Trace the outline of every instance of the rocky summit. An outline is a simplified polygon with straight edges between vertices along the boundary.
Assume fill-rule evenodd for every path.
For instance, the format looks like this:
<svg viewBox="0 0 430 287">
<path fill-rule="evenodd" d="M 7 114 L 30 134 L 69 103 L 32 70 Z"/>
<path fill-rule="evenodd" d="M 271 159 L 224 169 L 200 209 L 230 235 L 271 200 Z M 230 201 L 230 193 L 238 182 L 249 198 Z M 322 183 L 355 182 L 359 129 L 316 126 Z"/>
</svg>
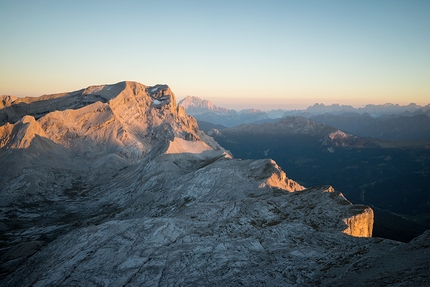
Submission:
<svg viewBox="0 0 430 287">
<path fill-rule="evenodd" d="M 92 86 L 78 91 L 32 98 L 0 97 L 0 205 L 1 215 L 0 286 L 324 286 L 429 286 L 430 232 L 425 233 L 408 244 L 372 237 L 373 212 L 370 207 L 352 204 L 339 192 L 328 186 L 304 187 L 288 177 L 272 159 L 246 160 L 235 159 L 209 136 L 199 130 L 195 119 L 187 115 L 182 107 L 176 105 L 175 96 L 167 85 L 146 86 L 136 82 L 123 82 L 112 85 Z"/>
</svg>

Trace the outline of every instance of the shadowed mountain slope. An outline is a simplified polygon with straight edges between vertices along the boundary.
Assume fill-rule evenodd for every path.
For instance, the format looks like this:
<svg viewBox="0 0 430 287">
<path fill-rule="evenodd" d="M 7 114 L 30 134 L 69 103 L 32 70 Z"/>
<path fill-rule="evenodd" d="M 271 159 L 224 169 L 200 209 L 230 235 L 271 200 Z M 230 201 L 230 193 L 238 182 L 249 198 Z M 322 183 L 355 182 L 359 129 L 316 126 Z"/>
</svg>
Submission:
<svg viewBox="0 0 430 287">
<path fill-rule="evenodd" d="M 367 204 L 375 208 L 375 235 L 408 242 L 430 227 L 428 215 L 430 212 L 429 197 L 430 158 L 429 141 L 392 141 L 358 137 L 312 120 L 296 116 L 284 118 L 273 124 L 268 123 L 243 125 L 237 127 L 219 130 L 213 130 L 208 133 L 236 157 L 247 159 L 273 158 L 290 176 L 306 186 L 330 184 L 343 192 L 354 203 Z"/>
</svg>

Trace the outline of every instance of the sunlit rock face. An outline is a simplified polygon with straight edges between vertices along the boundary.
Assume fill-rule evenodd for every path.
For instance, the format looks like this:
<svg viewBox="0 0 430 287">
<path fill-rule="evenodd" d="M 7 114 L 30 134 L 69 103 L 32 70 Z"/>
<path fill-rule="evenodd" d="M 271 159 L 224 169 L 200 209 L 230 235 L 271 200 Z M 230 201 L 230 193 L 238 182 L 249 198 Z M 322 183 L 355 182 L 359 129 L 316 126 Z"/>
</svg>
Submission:
<svg viewBox="0 0 430 287">
<path fill-rule="evenodd" d="M 218 285 L 223 286 L 339 286 L 394 281 L 396 276 L 385 278 L 385 273 L 367 274 L 365 264 L 376 264 L 376 259 L 410 248 L 409 256 L 428 253 L 429 246 L 424 244 L 425 238 L 409 245 L 371 237 L 373 213 L 369 207 L 352 205 L 341 193 L 328 186 L 306 188 L 288 177 L 272 159 L 246 160 L 235 159 L 211 138 L 199 130 L 195 120 L 177 106 L 174 94 L 167 85 L 146 86 L 133 82 L 122 82 L 114 85 L 94 86 L 74 92 L 29 99 L 3 98 L 0 119 L 6 119 L 0 127 L 0 161 L 3 169 L 0 175 L 1 241 L 0 266 L 0 286 L 184 286 Z M 423 275 L 422 266 L 429 262 L 417 256 L 414 269 L 400 265 L 394 271 Z M 425 283 L 428 277 L 415 275 L 408 283 Z M 364 275 L 360 281 L 352 277 L 354 273 Z"/>
<path fill-rule="evenodd" d="M 348 227 L 343 232 L 352 236 L 363 237 L 370 237 L 372 236 L 374 217 L 374 213 L 372 209 L 366 206 L 360 206 L 358 205 L 354 207 L 358 209 L 358 213 L 348 218 L 345 218 L 344 221 Z M 361 213 L 360 211 L 361 208 Z"/>
</svg>

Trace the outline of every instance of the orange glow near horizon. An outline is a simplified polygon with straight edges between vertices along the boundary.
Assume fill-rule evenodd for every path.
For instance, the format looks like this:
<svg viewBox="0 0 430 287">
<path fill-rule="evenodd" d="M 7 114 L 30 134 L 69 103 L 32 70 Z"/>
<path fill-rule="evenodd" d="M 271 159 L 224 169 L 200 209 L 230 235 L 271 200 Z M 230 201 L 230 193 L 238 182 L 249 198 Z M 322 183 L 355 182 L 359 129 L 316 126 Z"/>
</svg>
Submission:
<svg viewBox="0 0 430 287">
<path fill-rule="evenodd" d="M 317 103 L 327 105 L 335 104 L 352 106 L 356 108 L 365 106 L 369 104 L 380 105 L 388 103 L 402 105 L 406 105 L 413 103 L 422 106 L 430 105 L 430 95 L 425 96 L 426 92 L 414 97 L 398 96 L 385 97 L 373 95 L 363 96 L 358 96 L 359 92 L 354 92 L 352 96 L 346 97 L 335 96 L 330 97 L 322 93 L 313 92 L 318 95 L 319 94 L 324 96 L 313 96 L 309 91 L 301 93 L 296 91 L 297 97 L 288 92 L 289 96 L 278 96 L 283 93 L 278 91 L 274 92 L 275 96 L 264 96 L 258 97 L 258 94 L 263 94 L 245 88 L 243 92 L 237 87 L 232 91 L 220 90 L 207 93 L 201 87 L 194 92 L 208 96 L 207 97 L 198 95 L 195 96 L 202 99 L 211 101 L 216 106 L 235 110 L 250 109 L 270 110 L 275 109 L 284 109 L 289 110 L 304 109 Z M 91 85 L 97 85 L 102 83 L 97 83 L 82 85 L 81 87 L 75 86 L 71 83 L 66 84 L 56 83 L 53 85 L 46 85 L 47 88 L 41 85 L 29 85 L 21 86 L 17 89 L 11 86 L 4 87 L 2 95 L 11 95 L 19 97 L 37 97 L 46 94 L 54 94 L 75 91 Z M 170 86 L 179 101 L 186 96 L 180 96 L 189 89 L 185 87 L 179 87 L 180 95 L 175 91 L 175 86 Z M 220 97 L 215 94 L 218 93 L 224 95 L 231 92 L 231 97 Z M 17 91 L 15 92 L 7 92 L 9 91 Z"/>
<path fill-rule="evenodd" d="M 111 84 L 126 80 L 139 82 L 145 85 L 168 84 L 179 100 L 188 95 L 209 100 L 218 106 L 239 110 L 247 108 L 268 109 L 303 109 L 316 103 L 358 106 L 389 103 L 404 105 L 411 103 L 426 105 L 430 103 L 430 16 L 430 1 L 395 1 L 389 4 L 379 1 L 330 1 L 276 1 L 269 5 L 262 1 L 222 1 L 216 5 L 208 1 L 198 1 L 194 4 L 171 1 L 133 1 L 132 9 L 125 11 L 122 3 L 112 1 L 101 6 L 92 1 L 80 2 L 56 1 L 44 6 L 34 2 L 4 1 L 0 10 L 0 31 L 2 42 L 0 46 L 0 95 L 36 96 L 74 91 L 93 85 Z M 142 20 L 142 11 L 162 11 L 164 21 L 160 21 L 160 13 L 146 13 Z M 78 21 L 64 21 L 64 14 L 69 17 Z"/>
</svg>

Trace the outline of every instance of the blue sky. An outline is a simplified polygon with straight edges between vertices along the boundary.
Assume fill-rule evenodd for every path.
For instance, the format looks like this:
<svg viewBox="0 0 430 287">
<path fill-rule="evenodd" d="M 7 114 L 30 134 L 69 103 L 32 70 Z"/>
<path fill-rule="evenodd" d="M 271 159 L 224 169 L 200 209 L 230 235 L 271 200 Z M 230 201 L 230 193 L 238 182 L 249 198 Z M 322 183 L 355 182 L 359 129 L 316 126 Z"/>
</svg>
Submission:
<svg viewBox="0 0 430 287">
<path fill-rule="evenodd" d="M 214 104 L 231 108 L 303 108 L 317 102 L 327 104 L 338 103 L 359 106 L 369 103 L 379 104 L 388 102 L 402 104 L 413 102 L 424 105 L 430 103 L 430 1 L 363 0 L 357 1 L 108 1 L 0 1 L 0 94 L 26 95 L 31 96 L 76 90 L 90 85 L 132 80 L 148 85 L 167 83 L 179 99 L 189 95 L 211 100 Z"/>
</svg>

